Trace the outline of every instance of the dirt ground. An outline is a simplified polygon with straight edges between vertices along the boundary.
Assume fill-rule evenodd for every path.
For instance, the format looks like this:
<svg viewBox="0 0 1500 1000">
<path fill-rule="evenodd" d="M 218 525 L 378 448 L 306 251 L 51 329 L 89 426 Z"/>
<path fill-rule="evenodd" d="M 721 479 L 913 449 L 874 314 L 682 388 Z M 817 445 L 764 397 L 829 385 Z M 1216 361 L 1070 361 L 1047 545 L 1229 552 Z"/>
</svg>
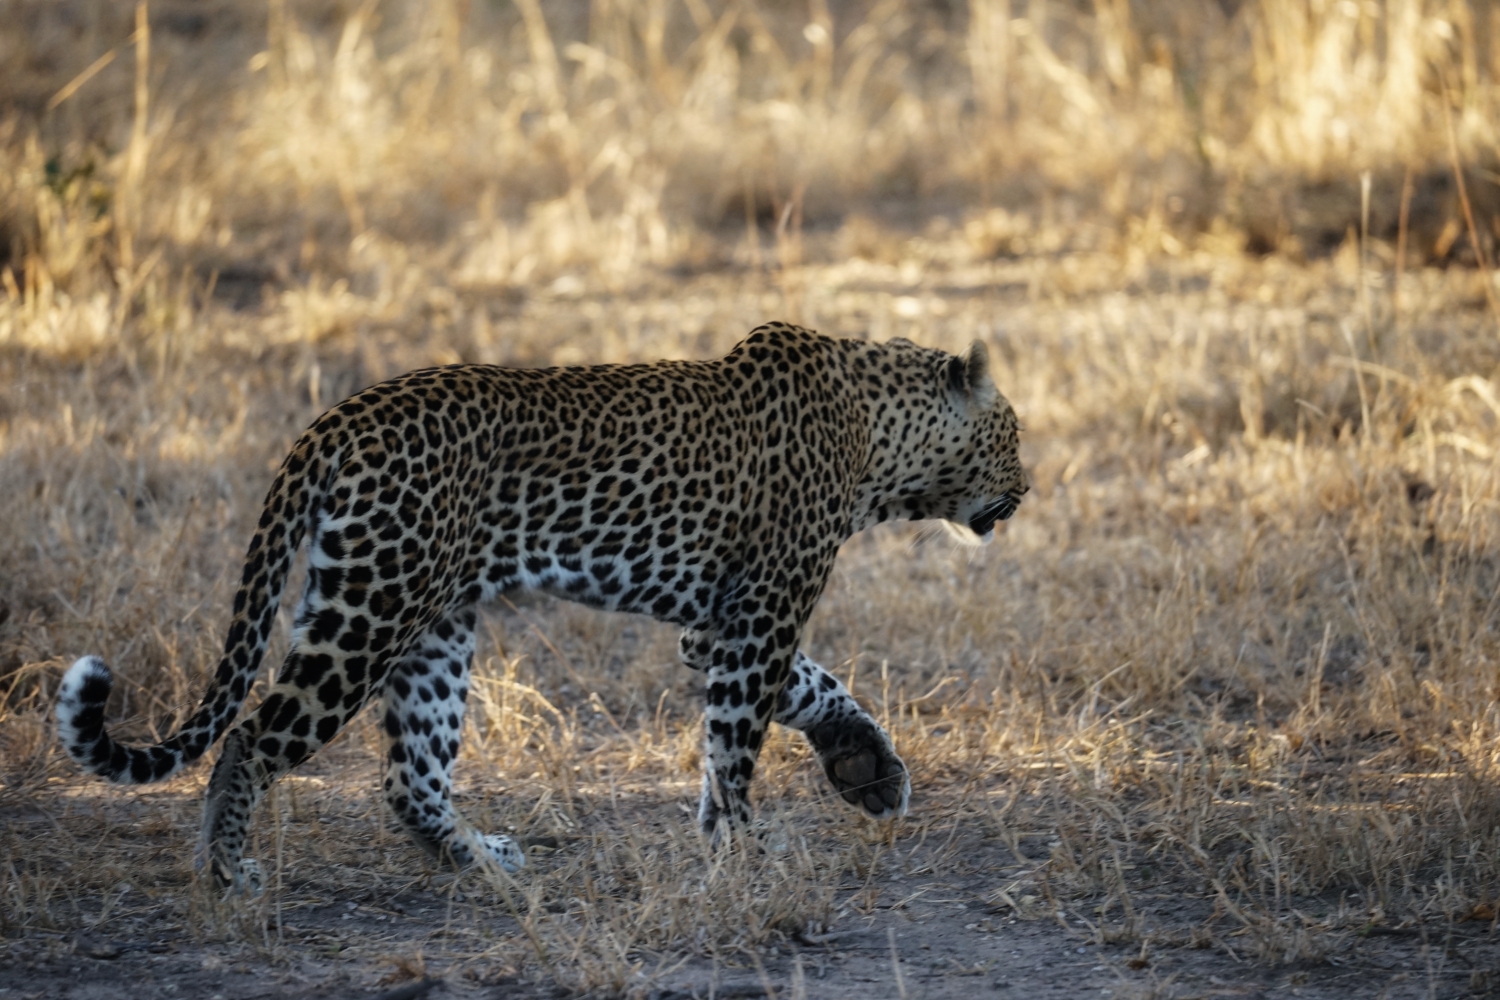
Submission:
<svg viewBox="0 0 1500 1000">
<path fill-rule="evenodd" d="M 862 850 L 861 860 L 834 881 L 828 919 L 772 934 L 763 945 L 704 948 L 705 954 L 632 954 L 633 973 L 615 989 L 571 990 L 518 918 L 528 903 L 480 875 L 455 876 L 433 868 L 377 808 L 377 761 L 353 740 L 342 740 L 287 782 L 296 789 L 278 802 L 281 821 L 259 844 L 273 881 L 260 900 L 219 899 L 195 878 L 189 858 L 203 777 L 178 779 L 159 789 L 118 790 L 79 780 L 67 793 L 6 818 L 11 835 L 72 841 L 83 863 L 90 841 L 125 840 L 140 885 L 119 884 L 106 894 L 76 895 L 53 910 L 76 918 L 72 929 L 22 931 L 0 944 L 0 996 L 6 1000 L 147 998 L 338 1000 L 344 998 L 629 996 L 654 999 L 753 998 L 1161 997 L 1460 998 L 1500 993 L 1500 943 L 1493 920 L 1407 927 L 1374 924 L 1343 934 L 1319 961 L 1254 962 L 1222 895 L 1172 879 L 1132 878 L 1129 913 L 1053 896 L 1046 873 L 1051 832 L 1016 831 L 1010 847 L 971 812 L 924 790 L 918 774 L 911 816 L 936 813 L 931 822 L 902 821 L 882 829 L 828 803 L 810 825 L 813 837 L 846 838 Z M 514 889 L 626 832 L 646 843 L 692 840 L 693 782 L 645 779 L 604 792 L 579 786 L 573 835 L 534 838 L 530 866 L 508 883 Z M 498 791 L 482 760 L 465 760 L 458 797 L 472 804 Z M 1348 894 L 1297 901 L 1305 910 L 1358 910 L 1360 900 Z M 1022 790 L 993 774 L 975 794 L 1001 802 Z M 577 899 L 532 897 L 529 906 L 561 914 L 587 905 Z M 773 833 L 756 852 L 762 861 L 786 850 Z M 822 781 L 802 759 L 802 783 Z"/>
<path fill-rule="evenodd" d="M 657 999 L 782 997 L 866 998 L 871 997 L 1218 997 L 1396 998 L 1492 996 L 1499 953 L 1487 927 L 1439 941 L 1379 938 L 1352 943 L 1347 954 L 1318 966 L 1265 969 L 1189 945 L 1162 947 L 1143 962 L 1134 946 L 1090 945 L 1083 935 L 1049 924 L 1005 924 L 986 932 L 984 913 L 955 902 L 939 906 L 909 904 L 855 921 L 824 940 L 793 940 L 768 952 L 719 963 L 693 962 L 662 976 L 659 986 L 643 995 Z M 392 987 L 390 970 L 357 949 L 331 956 L 323 943 L 348 933 L 342 919 L 373 920 L 375 904 L 341 899 L 307 911 L 287 933 L 302 940 L 286 945 L 288 964 L 270 964 L 227 947 L 190 942 L 171 924 L 146 939 L 70 942 L 23 945 L 12 943 L 0 996 L 33 998 L 218 997 L 228 1000 L 268 998 L 403 998 L 421 996 L 555 997 L 567 993 L 549 985 L 495 978 L 477 982 L 459 973 L 450 976 L 439 946 L 444 924 L 424 914 L 442 910 L 445 899 L 420 892 L 386 902 L 404 909 L 382 933 L 397 947 L 424 947 L 430 954 L 427 978 Z M 917 889 L 961 895 L 964 879 L 915 882 Z M 900 981 L 893 974 L 892 953 L 900 964 Z"/>
<path fill-rule="evenodd" d="M 1026 867 L 1002 846 L 956 829 L 947 843 L 913 844 L 898 835 L 879 876 L 837 887 L 852 900 L 840 918 L 822 933 L 788 934 L 776 945 L 644 971 L 639 995 L 659 1000 L 714 997 L 911 998 L 1012 997 L 1164 997 L 1451 998 L 1493 996 L 1500 981 L 1500 941 L 1485 923 L 1459 924 L 1444 934 L 1414 930 L 1349 936 L 1345 947 L 1322 962 L 1268 968 L 1237 956 L 1231 941 L 1196 935 L 1214 900 L 1172 891 L 1139 895 L 1146 944 L 1101 942 L 1096 923 L 1070 909 L 1028 920 L 984 901 L 998 882 L 1024 881 Z M 0 997 L 84 1000 L 148 997 L 236 1000 L 442 996 L 542 998 L 574 994 L 549 982 L 522 979 L 473 959 L 473 939 L 514 938 L 520 933 L 516 919 L 498 907 L 473 905 L 463 892 L 440 887 L 413 854 L 413 878 L 397 891 L 355 888 L 328 894 L 309 884 L 288 889 L 270 950 L 206 940 L 194 931 L 173 899 L 131 891 L 116 901 L 117 917 L 82 934 L 35 934 L 7 941 L 0 964 Z M 669 800 L 638 808 L 641 823 L 682 822 Z M 81 826 L 107 803 L 84 801 L 71 821 Z M 180 836 L 162 835 L 151 846 L 169 854 L 181 850 Z"/>
</svg>

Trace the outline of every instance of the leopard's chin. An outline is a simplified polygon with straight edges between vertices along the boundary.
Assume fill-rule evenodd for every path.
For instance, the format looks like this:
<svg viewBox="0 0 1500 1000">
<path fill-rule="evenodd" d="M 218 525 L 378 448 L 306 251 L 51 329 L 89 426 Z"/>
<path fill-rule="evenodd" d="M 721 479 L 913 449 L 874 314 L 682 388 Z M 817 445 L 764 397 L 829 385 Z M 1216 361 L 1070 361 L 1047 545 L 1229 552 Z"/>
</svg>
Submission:
<svg viewBox="0 0 1500 1000">
<path fill-rule="evenodd" d="M 993 538 L 993 520 L 991 520 L 988 528 L 984 531 L 976 531 L 974 525 L 978 522 L 978 518 L 968 524 L 964 524 L 946 520 L 941 521 L 944 528 L 951 537 L 960 544 L 970 547 L 978 547 L 989 543 Z"/>
<path fill-rule="evenodd" d="M 966 527 L 978 538 L 988 542 L 993 536 L 994 526 L 998 518 L 993 514 L 986 514 L 973 518 Z"/>
</svg>

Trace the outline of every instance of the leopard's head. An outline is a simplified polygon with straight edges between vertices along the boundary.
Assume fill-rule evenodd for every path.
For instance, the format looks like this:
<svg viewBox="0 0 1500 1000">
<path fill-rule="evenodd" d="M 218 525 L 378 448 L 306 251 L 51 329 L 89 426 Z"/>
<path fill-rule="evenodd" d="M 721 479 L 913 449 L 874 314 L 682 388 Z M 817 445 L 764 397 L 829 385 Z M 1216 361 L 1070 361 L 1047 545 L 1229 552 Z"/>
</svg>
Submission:
<svg viewBox="0 0 1500 1000">
<path fill-rule="evenodd" d="M 950 533 L 964 543 L 981 544 L 992 539 L 995 522 L 1011 518 L 1030 486 L 1018 454 L 1019 423 L 1011 405 L 998 390 L 990 374 L 987 347 L 976 339 L 963 354 L 940 361 L 937 373 L 950 406 L 945 461 L 935 478 L 932 515 L 943 518 Z"/>
<path fill-rule="evenodd" d="M 920 347 L 900 337 L 884 344 L 857 346 L 864 354 L 857 368 L 864 377 L 863 388 L 871 421 L 871 449 L 864 476 L 869 506 L 855 528 L 892 519 L 942 519 L 959 539 L 972 544 L 990 540 L 995 522 L 1011 517 L 1029 486 L 1018 456 L 1018 421 L 1011 406 L 994 385 L 986 345 L 977 340 L 961 355 Z"/>
</svg>

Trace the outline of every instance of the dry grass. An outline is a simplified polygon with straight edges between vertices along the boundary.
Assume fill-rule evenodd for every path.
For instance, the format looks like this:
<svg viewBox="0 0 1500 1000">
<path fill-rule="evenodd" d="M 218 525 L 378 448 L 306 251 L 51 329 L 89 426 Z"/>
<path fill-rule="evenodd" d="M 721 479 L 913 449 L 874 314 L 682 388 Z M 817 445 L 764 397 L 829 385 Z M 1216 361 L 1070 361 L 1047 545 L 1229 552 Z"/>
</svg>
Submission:
<svg viewBox="0 0 1500 1000">
<path fill-rule="evenodd" d="M 311 3 L 152 5 L 148 51 L 121 4 L 10 2 L 0 47 L 0 681 L 0 932 L 16 940 L 162 912 L 277 956 L 299 911 L 354 885 L 447 894 L 446 952 L 477 977 L 548 978 L 577 991 L 636 992 L 692 956 L 735 956 L 902 898 L 893 877 L 968 863 L 954 840 L 978 832 L 1008 859 L 969 880 L 974 896 L 1010 918 L 1078 918 L 1097 940 L 1210 941 L 1270 963 L 1320 957 L 1363 927 L 1419 927 L 1493 915 L 1500 892 L 1500 690 L 1500 345 L 1490 272 L 1495 237 L 1500 15 L 1475 2 L 1205 4 L 1158 3 L 906 5 Z M 524 878 L 434 875 L 379 814 L 373 728 L 364 724 L 278 791 L 257 836 L 277 883 L 261 900 L 218 902 L 195 884 L 181 857 L 203 771 L 145 793 L 115 793 L 79 779 L 52 742 L 49 701 L 62 665 L 85 651 L 106 655 L 120 679 L 113 711 L 139 739 L 161 735 L 196 697 L 220 641 L 229 588 L 270 472 L 302 426 L 347 392 L 410 367 L 460 359 L 525 365 L 713 356 L 773 316 L 875 340 L 900 335 L 951 350 L 982 336 L 1022 420 L 1035 494 L 993 547 L 974 553 L 908 530 L 877 530 L 848 543 L 804 644 L 885 717 L 915 775 L 914 818 L 885 830 L 861 824 L 829 801 L 800 744 L 773 742 L 758 786 L 772 851 L 706 856 L 681 808 L 696 795 L 697 693 L 661 626 L 545 601 L 490 614 L 460 786 L 476 819 L 558 843 Z M 399 952 L 393 977 L 421 974 L 423 955 Z M 1176 918 L 1151 897 L 1198 901 Z M 119 55 L 75 88 L 80 73 L 109 51 Z"/>
</svg>

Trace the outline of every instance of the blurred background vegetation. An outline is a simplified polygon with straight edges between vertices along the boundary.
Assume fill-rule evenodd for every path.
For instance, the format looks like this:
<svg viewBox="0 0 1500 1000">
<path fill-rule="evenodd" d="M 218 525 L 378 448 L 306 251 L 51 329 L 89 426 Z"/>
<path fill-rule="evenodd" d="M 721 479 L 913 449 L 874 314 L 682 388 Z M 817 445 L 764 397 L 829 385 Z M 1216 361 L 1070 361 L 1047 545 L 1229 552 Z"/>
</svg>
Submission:
<svg viewBox="0 0 1500 1000">
<path fill-rule="evenodd" d="M 776 259 L 776 234 L 805 260 L 903 256 L 886 232 L 963 231 L 962 251 L 980 257 L 1100 252 L 1328 255 L 1361 228 L 1361 173 L 1370 173 L 1368 231 L 1389 259 L 1399 239 L 1410 263 L 1479 263 L 1499 232 L 1500 7 L 1462 0 L 980 0 L 958 2 L 489 2 L 163 1 L 150 6 L 148 47 L 131 6 L 112 2 L 5 0 L 0 38 L 0 270 L 29 294 L 141 291 L 145 273 L 191 275 L 221 298 L 256 300 L 263 290 L 345 281 L 351 294 L 384 301 L 414 281 L 430 288 L 523 290 L 566 277 L 619 289 L 645 271 L 690 272 Z M 32 340 L 14 321 L 0 328 L 0 341 Z"/>
</svg>

